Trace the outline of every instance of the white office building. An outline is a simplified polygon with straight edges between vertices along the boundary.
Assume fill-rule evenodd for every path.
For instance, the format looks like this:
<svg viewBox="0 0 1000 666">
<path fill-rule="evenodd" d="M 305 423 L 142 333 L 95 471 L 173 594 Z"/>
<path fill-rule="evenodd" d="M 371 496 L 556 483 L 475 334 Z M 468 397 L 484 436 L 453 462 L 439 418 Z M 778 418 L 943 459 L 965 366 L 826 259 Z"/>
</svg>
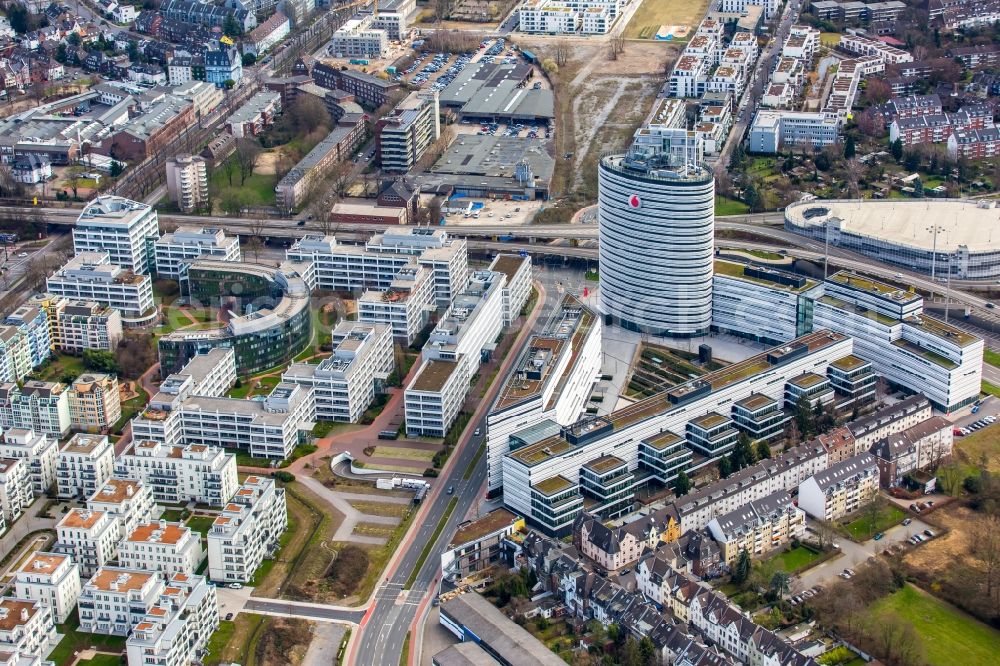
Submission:
<svg viewBox="0 0 1000 666">
<path fill-rule="evenodd" d="M 73 508 L 56 524 L 57 540 L 54 550 L 59 553 L 70 555 L 75 563 L 79 564 L 81 576 L 89 576 L 117 557 L 117 545 L 121 539 L 116 519 L 106 512 L 87 509 Z"/>
<path fill-rule="evenodd" d="M 155 310 L 151 278 L 111 262 L 111 256 L 106 252 L 80 252 L 46 280 L 47 292 L 73 300 L 92 301 L 117 309 L 127 321 L 149 316 Z"/>
<path fill-rule="evenodd" d="M 200 535 L 181 523 L 174 523 L 161 520 L 152 522 L 138 524 L 120 543 L 118 553 L 119 562 L 123 567 L 150 571 L 158 571 L 169 576 L 176 574 L 193 575 L 200 565 L 203 555 Z"/>
<path fill-rule="evenodd" d="M 697 336 L 707 333 L 711 324 L 714 235 L 714 179 L 711 171 L 702 164 L 702 140 L 686 130 L 654 125 L 638 129 L 628 154 L 605 157 L 599 162 L 600 308 L 624 328 L 677 337 Z"/>
<path fill-rule="evenodd" d="M 839 123 L 837 114 L 823 111 L 815 112 L 780 110 L 760 110 L 756 115 L 750 128 L 748 150 L 752 153 L 774 154 L 781 151 L 799 148 L 812 150 L 837 143 L 839 139 Z"/>
<path fill-rule="evenodd" d="M 182 226 L 175 231 L 164 234 L 154 244 L 156 277 L 179 281 L 187 266 L 194 261 L 201 258 L 209 258 L 220 261 L 239 262 L 241 258 L 238 236 L 227 236 L 223 228 L 203 228 Z"/>
<path fill-rule="evenodd" d="M 190 501 L 217 507 L 222 506 L 235 491 L 238 486 L 236 457 L 217 446 L 191 445 L 182 446 L 147 440 L 136 442 L 131 451 L 118 457 L 115 466 L 115 473 L 118 477 L 137 479 L 145 486 L 150 487 L 155 502 L 166 504 L 184 504 Z"/>
<path fill-rule="evenodd" d="M 506 282 L 502 290 L 503 306 L 503 326 L 510 326 L 520 315 L 521 310 L 527 302 L 531 294 L 532 286 L 532 264 L 530 256 L 525 256 L 506 254 L 498 254 L 493 260 L 488 269 L 493 272 L 501 273 L 506 276 Z"/>
<path fill-rule="evenodd" d="M 90 435 L 77 433 L 65 444 L 56 457 L 57 496 L 61 498 L 88 498 L 112 476 L 114 463 L 114 448 L 107 436 Z"/>
<path fill-rule="evenodd" d="M 329 50 L 330 54 L 338 58 L 370 58 L 379 59 L 387 56 L 389 45 L 389 33 L 385 30 L 374 27 L 374 14 L 359 14 L 346 22 L 335 32 L 331 40 Z"/>
<path fill-rule="evenodd" d="M 54 620 L 58 624 L 64 624 L 76 606 L 81 590 L 80 568 L 69 555 L 39 551 L 32 554 L 14 574 L 15 595 L 20 598 L 34 600 L 49 608 Z"/>
<path fill-rule="evenodd" d="M 215 586 L 208 584 L 204 576 L 193 576 L 176 574 L 168 580 L 157 601 L 134 626 L 126 642 L 126 653 L 129 664 L 155 664 L 159 666 L 184 666 L 197 662 L 220 623 L 220 615 Z"/>
<path fill-rule="evenodd" d="M 449 237 L 444 228 L 418 227 L 390 227 L 382 232 L 373 236 L 365 245 L 366 250 L 373 253 L 406 255 L 415 256 L 418 264 L 432 271 L 436 304 L 439 309 L 447 308 L 451 303 L 455 295 L 461 292 L 468 283 L 470 272 L 468 262 L 467 243 L 465 239 Z M 390 280 L 395 275 L 387 275 Z"/>
<path fill-rule="evenodd" d="M 358 321 L 369 324 L 382 324 L 390 327 L 395 338 L 409 346 L 428 323 L 430 312 L 434 309 L 434 291 L 433 276 L 430 269 L 411 263 L 401 268 L 385 290 L 367 290 L 357 300 Z"/>
<path fill-rule="evenodd" d="M 273 480 L 257 476 L 250 476 L 234 495 L 214 522 L 207 536 L 208 542 L 209 577 L 212 581 L 245 583 L 250 580 L 265 558 L 277 548 L 278 541 L 287 526 L 287 509 L 284 489 L 276 486 Z"/>
<path fill-rule="evenodd" d="M 0 425 L 5 429 L 20 429 L 29 430 L 58 438 L 63 437 L 70 430 L 71 420 L 67 387 L 60 383 L 29 380 L 21 386 L 11 383 L 0 383 Z"/>
<path fill-rule="evenodd" d="M 102 195 L 89 202 L 79 217 L 73 229 L 74 253 L 86 252 L 107 253 L 110 257 L 109 263 L 133 270 L 137 274 L 145 274 L 149 272 L 151 262 L 148 253 L 148 243 L 155 240 L 159 235 L 157 214 L 151 206 L 112 195 Z"/>
<path fill-rule="evenodd" d="M 150 521 L 155 506 L 150 488 L 136 479 L 125 479 L 113 478 L 108 480 L 88 498 L 87 505 L 91 511 L 107 513 L 116 523 L 119 540 L 129 534 L 139 525 Z"/>
<path fill-rule="evenodd" d="M 381 324 L 368 324 L 357 322 L 342 322 L 332 332 L 333 352 L 319 363 L 293 363 L 282 375 L 282 381 L 312 388 L 314 392 L 317 420 L 358 422 L 377 394 L 383 391 L 385 383 L 395 366 L 392 331 L 389 326 Z"/>
<path fill-rule="evenodd" d="M 801 483 L 798 492 L 798 506 L 813 518 L 829 521 L 838 520 L 856 512 L 872 501 L 878 492 L 879 484 L 879 471 L 875 457 L 868 453 L 864 453 L 835 464 Z"/>
<path fill-rule="evenodd" d="M 806 302 L 812 291 L 818 286 L 816 282 L 795 274 L 773 269 L 763 266 L 716 260 L 713 281 L 712 316 L 712 329 L 769 344 L 782 344 L 809 331 L 810 323 L 806 317 Z"/>
<path fill-rule="evenodd" d="M 420 368 L 404 392 L 406 429 L 408 436 L 444 437 L 460 411 L 466 395 L 470 389 L 469 382 L 485 357 L 489 355 L 503 328 L 503 291 L 506 281 L 505 274 L 489 271 L 475 271 L 466 290 L 455 298 L 451 307 L 439 321 L 423 348 Z"/>
<path fill-rule="evenodd" d="M 582 414 L 594 383 L 601 369 L 602 358 L 601 337 L 602 329 L 598 314 L 567 293 L 541 333 L 534 335 L 521 355 L 495 401 L 487 418 L 487 450 L 488 492 L 495 493 L 502 489 L 502 460 L 507 453 L 526 444 L 530 428 L 542 429 L 541 436 L 558 433 L 558 427 L 574 423 Z"/>
<path fill-rule="evenodd" d="M 55 484 L 55 474 L 56 460 L 59 448 L 57 439 L 29 429 L 19 428 L 8 428 L 0 436 L 0 458 L 24 459 L 28 464 L 28 470 L 34 495 L 43 495 Z"/>
</svg>

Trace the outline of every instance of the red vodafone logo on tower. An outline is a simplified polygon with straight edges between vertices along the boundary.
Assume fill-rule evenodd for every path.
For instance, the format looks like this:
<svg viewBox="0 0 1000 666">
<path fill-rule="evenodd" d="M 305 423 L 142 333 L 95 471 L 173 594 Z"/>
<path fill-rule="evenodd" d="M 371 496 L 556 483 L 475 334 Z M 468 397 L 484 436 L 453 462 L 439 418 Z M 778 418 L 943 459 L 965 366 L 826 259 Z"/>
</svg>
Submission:
<svg viewBox="0 0 1000 666">
<path fill-rule="evenodd" d="M 636 209 L 641 208 L 642 203 L 640 198 L 635 193 L 629 196 L 628 202 L 631 207 Z"/>
</svg>

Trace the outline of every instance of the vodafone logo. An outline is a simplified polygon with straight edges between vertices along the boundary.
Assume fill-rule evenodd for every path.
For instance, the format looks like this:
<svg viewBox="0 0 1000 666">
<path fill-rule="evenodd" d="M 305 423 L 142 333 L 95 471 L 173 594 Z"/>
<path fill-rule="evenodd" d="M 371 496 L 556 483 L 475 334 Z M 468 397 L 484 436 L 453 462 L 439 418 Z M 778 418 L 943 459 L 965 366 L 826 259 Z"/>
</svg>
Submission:
<svg viewBox="0 0 1000 666">
<path fill-rule="evenodd" d="M 633 194 L 629 197 L 628 202 L 631 207 L 636 209 L 641 208 L 642 203 L 640 198 L 635 194 Z"/>
</svg>

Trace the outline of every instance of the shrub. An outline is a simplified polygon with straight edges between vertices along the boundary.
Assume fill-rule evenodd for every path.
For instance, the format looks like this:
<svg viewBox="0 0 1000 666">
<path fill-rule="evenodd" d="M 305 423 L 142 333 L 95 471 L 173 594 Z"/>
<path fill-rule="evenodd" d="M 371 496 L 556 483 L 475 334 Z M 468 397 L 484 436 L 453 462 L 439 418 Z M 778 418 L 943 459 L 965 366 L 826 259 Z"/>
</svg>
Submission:
<svg viewBox="0 0 1000 666">
<path fill-rule="evenodd" d="M 439 474 L 438 470 L 432 467 L 428 467 L 430 468 L 425 469 L 422 476 L 432 478 L 436 478 Z"/>
<path fill-rule="evenodd" d="M 273 476 L 275 479 L 284 483 L 290 483 L 295 481 L 295 477 L 292 473 L 282 470 L 274 473 Z"/>
</svg>

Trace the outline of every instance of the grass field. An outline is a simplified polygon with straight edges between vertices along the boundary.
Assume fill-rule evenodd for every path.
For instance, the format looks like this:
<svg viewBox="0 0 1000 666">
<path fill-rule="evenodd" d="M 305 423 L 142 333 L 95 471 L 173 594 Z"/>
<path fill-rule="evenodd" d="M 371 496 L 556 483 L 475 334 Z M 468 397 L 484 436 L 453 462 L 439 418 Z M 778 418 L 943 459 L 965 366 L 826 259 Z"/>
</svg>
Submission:
<svg viewBox="0 0 1000 666">
<path fill-rule="evenodd" d="M 998 397 L 1000 397 L 1000 387 L 997 386 L 985 381 L 983 381 L 981 385 L 981 392 Z"/>
<path fill-rule="evenodd" d="M 715 214 L 718 216 L 740 215 L 749 213 L 749 207 L 742 202 L 730 199 L 720 196 L 716 196 L 715 207 Z"/>
<path fill-rule="evenodd" d="M 969 462 L 978 465 L 980 460 L 985 456 L 988 469 L 993 472 L 1000 471 L 1000 427 L 994 425 L 982 429 L 968 436 L 955 438 L 955 446 L 963 458 Z"/>
<path fill-rule="evenodd" d="M 120 666 L 122 663 L 122 657 L 119 655 L 105 654 L 97 653 L 92 659 L 86 660 L 81 660 L 77 662 L 76 666 Z"/>
<path fill-rule="evenodd" d="M 852 538 L 859 541 L 864 541 L 871 538 L 875 534 L 883 531 L 901 522 L 905 516 L 904 512 L 894 505 L 887 505 L 880 512 L 873 525 L 871 520 L 866 511 L 862 509 L 859 516 L 844 526 Z"/>
<path fill-rule="evenodd" d="M 821 45 L 826 47 L 831 48 L 835 47 L 839 42 L 841 36 L 840 33 L 824 32 L 820 35 Z"/>
<path fill-rule="evenodd" d="M 246 206 L 273 205 L 275 200 L 274 186 L 278 183 L 275 175 L 252 174 L 241 186 L 238 170 L 233 175 L 233 185 L 230 185 L 224 169 L 220 168 L 213 171 L 209 178 L 209 186 L 214 200 L 221 203 L 229 196 L 234 194 L 239 196 L 241 203 Z"/>
<path fill-rule="evenodd" d="M 990 349 L 984 349 L 984 360 L 991 365 L 998 367 L 1000 367 L 1000 352 L 995 351 Z"/>
<path fill-rule="evenodd" d="M 44 364 L 32 372 L 31 376 L 42 381 L 59 381 L 70 376 L 75 378 L 85 371 L 82 358 L 63 354 L 53 354 L 48 362 Z"/>
<path fill-rule="evenodd" d="M 435 454 L 434 451 L 391 446 L 376 446 L 372 457 L 396 458 L 400 459 L 424 461 L 428 462 L 432 460 Z"/>
<path fill-rule="evenodd" d="M 910 585 L 879 601 L 872 609 L 876 615 L 887 612 L 892 612 L 913 624 L 917 634 L 922 636 L 926 662 L 931 666 L 951 666 L 959 656 L 962 664 L 981 664 L 996 663 L 996 656 L 1000 650 L 1000 632 L 978 621 L 955 608 Z"/>
<path fill-rule="evenodd" d="M 652 39 L 662 25 L 684 25 L 690 29 L 686 38 L 692 36 L 704 15 L 708 5 L 708 0 L 643 0 L 625 30 L 625 37 L 631 39 L 645 38 Z"/>
<path fill-rule="evenodd" d="M 806 548 L 802 546 L 798 546 L 788 551 L 783 552 L 776 555 L 771 558 L 782 570 L 788 573 L 793 573 L 806 568 L 823 556 L 822 554 Z"/>
<path fill-rule="evenodd" d="M 211 529 L 215 518 L 210 516 L 193 516 L 188 520 L 187 525 L 192 531 L 200 533 L 202 536 L 206 536 L 208 531 Z"/>
<path fill-rule="evenodd" d="M 78 614 L 74 610 L 64 625 L 57 625 L 57 631 L 64 636 L 47 658 L 58 666 L 68 666 L 74 659 L 74 652 L 94 647 L 101 651 L 119 653 L 125 648 L 125 637 L 79 632 Z"/>
</svg>

